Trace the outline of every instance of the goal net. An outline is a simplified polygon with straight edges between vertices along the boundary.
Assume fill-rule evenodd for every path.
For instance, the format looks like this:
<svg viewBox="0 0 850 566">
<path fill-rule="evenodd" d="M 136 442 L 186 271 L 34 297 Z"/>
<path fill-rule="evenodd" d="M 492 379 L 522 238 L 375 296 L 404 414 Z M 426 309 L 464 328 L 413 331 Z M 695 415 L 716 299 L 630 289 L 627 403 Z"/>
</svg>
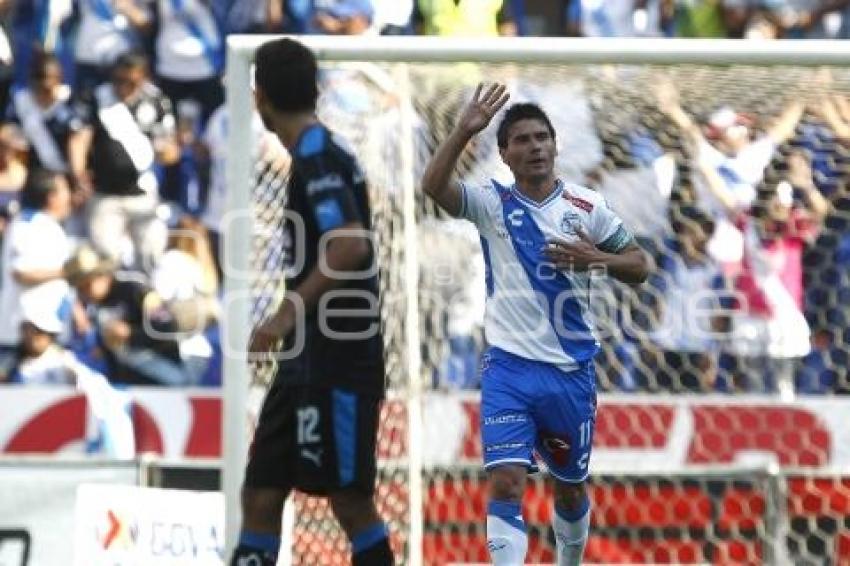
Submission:
<svg viewBox="0 0 850 566">
<path fill-rule="evenodd" d="M 482 351 L 485 271 L 478 236 L 471 224 L 447 217 L 419 192 L 417 181 L 436 145 L 445 138 L 479 80 L 507 83 L 513 101 L 538 102 L 549 115 L 558 134 L 557 172 L 563 180 L 596 188 L 625 221 L 657 264 L 649 282 L 635 290 L 609 281 L 595 284 L 593 302 L 602 349 L 596 360 L 600 401 L 591 471 L 592 529 L 585 560 L 602 563 L 819 563 L 838 555 L 850 560 L 850 478 L 829 472 L 850 459 L 839 447 L 846 428 L 836 415 L 850 407 L 830 394 L 850 391 L 847 366 L 850 343 L 845 307 L 850 296 L 850 204 L 846 184 L 850 156 L 839 128 L 850 120 L 850 71 L 837 65 L 850 50 L 831 44 L 754 46 L 744 43 L 552 40 L 452 42 L 426 39 L 309 38 L 322 66 L 321 120 L 347 139 L 367 173 L 380 270 L 388 391 L 379 429 L 377 506 L 389 525 L 399 564 L 486 563 L 485 496 L 478 431 L 478 359 Z M 254 156 L 248 127 L 233 128 L 229 158 L 231 216 L 226 232 L 225 486 L 230 536 L 238 523 L 238 491 L 252 416 L 275 368 L 245 365 L 243 352 L 250 326 L 269 314 L 282 296 L 282 224 L 286 172 Z M 348 544 L 323 501 L 296 495 L 289 504 L 283 563 L 347 564 Z M 783 249 L 803 272 L 799 287 L 772 297 L 778 278 L 741 266 L 775 259 L 767 233 L 784 219 L 769 214 L 784 201 L 799 217 Z M 250 123 L 249 69 L 253 51 L 267 37 L 236 37 L 229 38 L 228 103 L 235 123 Z M 552 562 L 551 487 L 534 477 L 526 493 L 526 517 L 530 530 L 529 562 Z M 457 176 L 468 183 L 512 180 L 495 144 L 495 123 L 464 150 Z M 734 216 L 718 205 L 706 168 L 713 167 L 725 185 L 754 195 Z M 718 135 L 745 125 L 751 138 L 745 163 L 735 162 Z M 698 126 L 714 153 L 691 142 L 670 107 L 675 105 Z M 756 311 L 759 296 L 777 308 L 767 313 Z M 825 211 L 813 210 L 812 190 L 823 197 Z M 248 395 L 248 382 L 260 395 Z"/>
</svg>

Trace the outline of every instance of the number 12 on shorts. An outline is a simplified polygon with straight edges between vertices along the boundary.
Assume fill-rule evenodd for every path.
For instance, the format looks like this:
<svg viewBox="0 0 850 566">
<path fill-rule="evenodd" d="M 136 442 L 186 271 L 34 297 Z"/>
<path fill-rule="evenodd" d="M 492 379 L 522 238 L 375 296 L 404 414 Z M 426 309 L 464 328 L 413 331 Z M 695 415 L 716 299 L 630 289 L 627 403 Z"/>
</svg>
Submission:
<svg viewBox="0 0 850 566">
<path fill-rule="evenodd" d="M 313 406 L 308 406 L 297 410 L 297 441 L 298 445 L 313 444 L 320 442 L 320 436 L 318 432 L 319 414 L 317 407 Z"/>
</svg>

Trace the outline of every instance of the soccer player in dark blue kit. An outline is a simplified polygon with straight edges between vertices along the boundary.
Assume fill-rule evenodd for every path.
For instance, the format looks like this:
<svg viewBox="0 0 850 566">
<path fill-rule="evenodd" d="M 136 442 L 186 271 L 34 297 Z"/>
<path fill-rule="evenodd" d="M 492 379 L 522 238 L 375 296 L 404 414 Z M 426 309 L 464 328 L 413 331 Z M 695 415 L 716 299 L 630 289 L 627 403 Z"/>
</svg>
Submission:
<svg viewBox="0 0 850 566">
<path fill-rule="evenodd" d="M 277 311 L 254 329 L 249 346 L 251 355 L 270 353 L 282 339 L 277 375 L 264 402 L 250 452 L 242 494 L 243 524 L 231 566 L 276 565 L 283 504 L 292 489 L 328 498 L 334 514 L 351 542 L 354 566 L 383 566 L 393 564 L 387 529 L 373 504 L 376 473 L 375 447 L 380 408 L 384 391 L 383 347 L 378 309 L 378 284 L 366 182 L 355 156 L 316 118 L 317 65 L 313 52 L 294 40 L 280 39 L 264 43 L 255 54 L 255 103 L 267 129 L 275 133 L 293 157 L 287 189 L 287 245 L 286 296 Z"/>
</svg>

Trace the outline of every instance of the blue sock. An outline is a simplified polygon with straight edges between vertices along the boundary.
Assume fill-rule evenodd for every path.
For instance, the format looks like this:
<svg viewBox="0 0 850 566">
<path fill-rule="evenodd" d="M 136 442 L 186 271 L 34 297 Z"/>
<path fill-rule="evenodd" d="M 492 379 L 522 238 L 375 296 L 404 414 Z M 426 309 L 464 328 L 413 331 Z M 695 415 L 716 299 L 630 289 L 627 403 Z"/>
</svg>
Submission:
<svg viewBox="0 0 850 566">
<path fill-rule="evenodd" d="M 351 540 L 352 552 L 352 566 L 391 566 L 394 562 L 393 556 L 389 545 L 388 532 L 386 524 L 379 522 L 364 530 L 355 535 Z"/>
<path fill-rule="evenodd" d="M 241 563 L 246 563 L 248 559 L 252 558 L 259 562 L 262 566 L 275 566 L 277 560 L 281 542 L 279 536 L 269 534 L 255 533 L 247 531 L 241 531 L 238 545 L 234 552 L 231 563 L 234 566 L 240 563 L 240 559 L 246 559 Z"/>
</svg>

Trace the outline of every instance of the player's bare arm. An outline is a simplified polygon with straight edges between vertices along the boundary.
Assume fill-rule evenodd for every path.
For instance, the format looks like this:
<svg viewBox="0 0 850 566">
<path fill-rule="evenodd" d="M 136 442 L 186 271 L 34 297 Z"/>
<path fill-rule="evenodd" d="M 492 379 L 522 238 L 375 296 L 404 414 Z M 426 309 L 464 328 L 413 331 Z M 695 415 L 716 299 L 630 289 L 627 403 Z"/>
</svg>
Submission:
<svg viewBox="0 0 850 566">
<path fill-rule="evenodd" d="M 459 185 L 452 178 L 457 162 L 467 143 L 478 133 L 487 127 L 495 115 L 508 100 L 510 95 L 503 84 L 495 83 L 485 88 L 482 82 L 477 87 L 472 99 L 465 108 L 449 136 L 439 145 L 427 165 L 421 181 L 423 191 L 441 207 L 455 217 L 461 213 L 462 197 Z"/>
<path fill-rule="evenodd" d="M 254 329 L 249 345 L 249 353 L 254 354 L 263 354 L 269 352 L 279 340 L 283 339 L 293 330 L 298 319 L 299 310 L 306 313 L 316 307 L 321 296 L 339 285 L 342 281 L 329 275 L 335 272 L 348 272 L 361 270 L 370 252 L 369 239 L 363 235 L 366 229 L 360 222 L 349 223 L 329 232 L 327 237 L 328 245 L 324 251 L 327 270 L 323 270 L 317 265 L 300 285 L 293 290 L 282 303 L 276 312 Z M 298 299 L 292 298 L 293 293 Z"/>
<path fill-rule="evenodd" d="M 648 276 L 650 268 L 648 257 L 636 243 L 631 243 L 618 253 L 608 253 L 599 249 L 585 233 L 578 231 L 579 239 L 573 242 L 568 242 L 561 240 L 550 240 L 544 250 L 545 255 L 558 269 L 582 272 L 597 268 L 603 269 L 612 277 L 630 285 L 637 285 L 643 283 Z"/>
</svg>

